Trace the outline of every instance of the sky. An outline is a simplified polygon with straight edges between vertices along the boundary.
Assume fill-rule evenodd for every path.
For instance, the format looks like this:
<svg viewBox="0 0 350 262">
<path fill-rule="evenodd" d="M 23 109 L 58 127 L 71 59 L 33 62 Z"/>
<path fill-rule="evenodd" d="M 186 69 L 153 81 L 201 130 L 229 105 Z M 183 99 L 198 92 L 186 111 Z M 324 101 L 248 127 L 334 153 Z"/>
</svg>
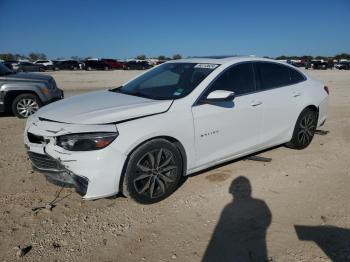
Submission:
<svg viewBox="0 0 350 262">
<path fill-rule="evenodd" d="M 86 57 L 129 58 L 144 54 L 149 57 L 162 55 L 171 56 L 179 52 L 182 56 L 231 55 L 251 55 L 275 57 L 281 55 L 320 55 L 329 56 L 344 52 L 350 53 L 350 0 L 245 0 L 241 1 L 203 0 L 79 0 L 0 0 L 0 54 L 6 52 L 25 54 L 32 52 L 43 52 L 50 58 L 68 58 L 72 56 Z"/>
</svg>

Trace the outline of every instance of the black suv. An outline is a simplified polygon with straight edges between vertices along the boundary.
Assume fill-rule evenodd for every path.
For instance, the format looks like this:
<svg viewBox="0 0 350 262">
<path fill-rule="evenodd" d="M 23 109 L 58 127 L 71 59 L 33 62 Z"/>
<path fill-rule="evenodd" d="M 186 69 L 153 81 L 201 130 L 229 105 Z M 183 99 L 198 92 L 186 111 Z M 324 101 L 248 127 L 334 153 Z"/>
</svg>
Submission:
<svg viewBox="0 0 350 262">
<path fill-rule="evenodd" d="M 78 62 L 74 60 L 64 60 L 62 61 L 54 61 L 54 70 L 78 70 L 80 67 Z"/>
<path fill-rule="evenodd" d="M 97 60 L 87 60 L 83 63 L 85 64 L 84 68 L 89 71 L 92 70 L 108 70 L 112 69 L 110 65 L 104 62 Z"/>
<path fill-rule="evenodd" d="M 152 67 L 147 61 L 129 61 L 124 63 L 124 69 L 127 70 L 143 70 L 148 69 Z"/>
</svg>

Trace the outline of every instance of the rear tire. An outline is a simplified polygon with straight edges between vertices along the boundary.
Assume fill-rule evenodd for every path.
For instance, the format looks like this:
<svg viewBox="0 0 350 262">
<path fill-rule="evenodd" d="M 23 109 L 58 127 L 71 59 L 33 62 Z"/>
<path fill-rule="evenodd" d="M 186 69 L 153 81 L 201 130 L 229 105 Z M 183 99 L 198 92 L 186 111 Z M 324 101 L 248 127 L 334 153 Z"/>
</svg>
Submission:
<svg viewBox="0 0 350 262">
<path fill-rule="evenodd" d="M 25 94 L 18 95 L 13 101 L 11 106 L 13 114 L 19 118 L 26 118 L 33 114 L 40 108 L 42 104 L 40 100 L 36 95 L 32 94 L 25 93 Z"/>
<path fill-rule="evenodd" d="M 317 124 L 317 112 L 308 108 L 306 108 L 300 114 L 296 123 L 291 141 L 286 144 L 287 147 L 300 150 L 306 148 L 311 142 L 314 136 Z"/>
<path fill-rule="evenodd" d="M 122 186 L 123 186 L 123 195 L 130 197 L 138 203 L 147 204 L 152 204 L 161 201 L 173 193 L 178 186 L 182 175 L 182 158 L 178 149 L 170 142 L 164 139 L 155 139 L 144 144 L 137 148 L 130 156 L 126 166 L 125 175 Z"/>
</svg>

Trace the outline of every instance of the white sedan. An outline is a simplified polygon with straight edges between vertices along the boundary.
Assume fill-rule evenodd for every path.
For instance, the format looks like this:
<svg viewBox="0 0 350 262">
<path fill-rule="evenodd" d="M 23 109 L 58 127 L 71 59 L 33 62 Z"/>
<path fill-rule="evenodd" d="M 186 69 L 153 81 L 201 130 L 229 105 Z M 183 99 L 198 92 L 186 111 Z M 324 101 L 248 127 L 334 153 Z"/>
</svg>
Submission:
<svg viewBox="0 0 350 262">
<path fill-rule="evenodd" d="M 169 196 L 177 187 L 181 177 L 227 161 L 282 144 L 295 149 L 303 149 L 311 143 L 316 128 L 322 125 L 326 120 L 329 95 L 329 90 L 324 84 L 309 77 L 295 67 L 272 60 L 253 57 L 212 57 L 176 60 L 162 64 L 146 72 L 118 88 L 84 94 L 59 101 L 44 107 L 28 119 L 24 137 L 26 147 L 34 168 L 42 172 L 52 182 L 74 186 L 84 199 L 95 199 L 122 193 L 141 203 L 155 203 Z"/>
</svg>

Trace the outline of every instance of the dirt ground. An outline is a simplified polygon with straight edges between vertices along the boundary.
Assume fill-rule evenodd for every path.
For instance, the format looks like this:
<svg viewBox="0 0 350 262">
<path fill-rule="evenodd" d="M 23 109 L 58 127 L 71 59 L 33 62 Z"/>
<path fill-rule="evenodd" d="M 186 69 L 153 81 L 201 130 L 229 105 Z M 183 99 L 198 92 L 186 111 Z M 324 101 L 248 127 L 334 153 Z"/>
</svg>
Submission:
<svg viewBox="0 0 350 262">
<path fill-rule="evenodd" d="M 220 261 L 220 247 L 230 247 L 233 253 L 244 249 L 249 251 L 253 262 L 255 251 L 266 247 L 270 261 L 350 261 L 350 71 L 308 71 L 310 75 L 325 82 L 330 87 L 331 99 L 328 120 L 322 129 L 330 132 L 326 136 L 316 135 L 311 145 L 306 150 L 296 151 L 281 146 L 259 154 L 273 159 L 270 163 L 238 160 L 188 178 L 172 196 L 158 204 L 143 206 L 123 197 L 93 201 L 83 201 L 72 189 L 64 188 L 60 193 L 60 188 L 47 182 L 43 176 L 33 171 L 26 155 L 22 137 L 25 121 L 9 116 L 0 116 L 0 222 L 0 261 L 187 261 Z M 117 86 L 141 72 L 138 71 L 112 71 L 108 72 L 52 72 L 59 86 L 65 90 L 67 96 L 90 90 Z M 247 198 L 232 197 L 230 187 L 232 181 L 250 182 L 253 197 Z M 32 211 L 32 207 L 45 206 L 59 194 L 53 210 L 43 209 L 37 212 Z M 16 256 L 18 244 L 22 247 L 30 246 L 31 250 L 20 260 Z M 240 247 L 240 239 L 251 238 L 244 247 Z M 232 257 L 232 261 L 241 261 Z"/>
</svg>

